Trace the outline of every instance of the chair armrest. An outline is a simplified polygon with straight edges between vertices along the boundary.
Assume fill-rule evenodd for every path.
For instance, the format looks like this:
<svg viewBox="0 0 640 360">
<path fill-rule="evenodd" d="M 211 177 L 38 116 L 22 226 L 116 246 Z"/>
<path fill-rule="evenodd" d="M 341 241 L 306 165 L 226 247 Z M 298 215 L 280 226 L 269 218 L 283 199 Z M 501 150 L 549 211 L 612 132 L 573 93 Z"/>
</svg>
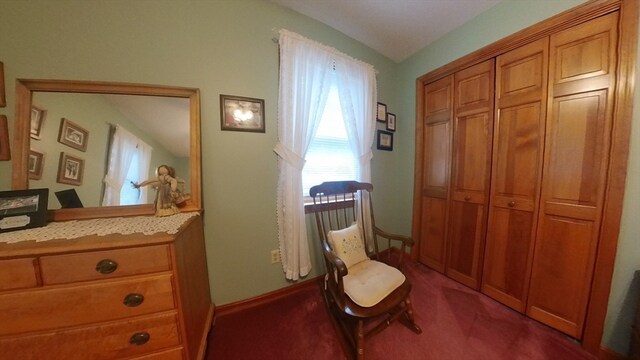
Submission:
<svg viewBox="0 0 640 360">
<path fill-rule="evenodd" d="M 411 237 L 387 232 L 377 227 L 374 227 L 375 236 L 376 235 L 377 235 L 390 240 L 396 240 L 400 241 L 406 246 L 411 247 L 415 244 L 413 239 Z"/>
<path fill-rule="evenodd" d="M 335 254 L 331 249 L 326 241 L 323 241 L 323 253 L 327 261 L 329 266 L 334 269 L 327 269 L 328 274 L 335 269 L 339 278 L 339 282 L 342 283 L 341 279 L 348 274 L 348 270 L 345 264 L 342 259 L 335 255 Z"/>
</svg>

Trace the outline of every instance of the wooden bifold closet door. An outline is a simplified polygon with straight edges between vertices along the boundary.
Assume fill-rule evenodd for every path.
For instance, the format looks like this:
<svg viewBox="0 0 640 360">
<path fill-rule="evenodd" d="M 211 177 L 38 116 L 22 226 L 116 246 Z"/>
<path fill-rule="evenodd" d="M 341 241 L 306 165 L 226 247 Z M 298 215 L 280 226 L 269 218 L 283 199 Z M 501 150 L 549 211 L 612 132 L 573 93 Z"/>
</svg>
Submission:
<svg viewBox="0 0 640 360">
<path fill-rule="evenodd" d="M 598 320 L 589 302 L 595 298 L 603 302 L 593 284 L 604 287 L 594 276 L 607 258 L 599 249 L 616 240 L 608 210 L 623 199 L 607 199 L 623 185 L 609 167 L 619 169 L 626 153 L 619 148 L 628 144 L 620 133 L 630 120 L 619 115 L 616 100 L 622 98 L 617 80 L 630 72 L 618 60 L 627 61 L 619 45 L 626 43 L 620 27 L 621 11 L 606 9 L 585 21 L 569 21 L 561 28 L 545 28 L 530 40 L 498 48 L 489 60 L 483 51 L 420 78 L 418 115 L 422 117 L 416 142 L 416 188 L 421 190 L 414 200 L 414 219 L 420 220 L 413 233 L 419 243 L 419 261 L 472 288 L 476 289 L 510 307 L 571 336 L 592 343 L 599 340 L 595 327 Z"/>
<path fill-rule="evenodd" d="M 494 59 L 489 60 L 457 72 L 454 77 L 454 118 L 452 150 L 451 199 L 450 203 L 446 271 L 448 276 L 470 287 L 478 289 L 482 264 L 486 226 L 491 158 L 493 123 Z"/>
<path fill-rule="evenodd" d="M 547 89 L 548 57 L 548 37 L 496 57 L 496 118 L 494 130 L 491 194 L 482 283 L 482 292 L 521 312 L 525 311 L 533 254 L 543 154 Z"/>
<path fill-rule="evenodd" d="M 581 338 L 590 291 L 602 215 L 611 137 L 615 80 L 618 13 L 612 13 L 551 36 L 550 44 L 549 97 L 542 192 L 527 314 L 533 318 L 548 324 L 576 338 Z"/>
<path fill-rule="evenodd" d="M 453 76 L 449 76 L 425 86 L 424 107 L 425 111 L 424 130 L 425 145 L 422 184 L 422 203 L 421 222 L 424 245 L 420 247 L 419 259 L 423 263 L 441 272 L 445 270 L 448 203 L 449 199 L 450 163 L 453 108 Z"/>
</svg>

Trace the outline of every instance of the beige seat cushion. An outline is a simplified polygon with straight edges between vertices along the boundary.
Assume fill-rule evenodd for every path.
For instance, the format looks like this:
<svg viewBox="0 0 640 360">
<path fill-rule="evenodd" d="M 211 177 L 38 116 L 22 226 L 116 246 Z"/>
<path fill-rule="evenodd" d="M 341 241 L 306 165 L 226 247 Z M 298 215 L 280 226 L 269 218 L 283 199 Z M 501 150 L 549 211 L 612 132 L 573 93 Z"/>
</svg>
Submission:
<svg viewBox="0 0 640 360">
<path fill-rule="evenodd" d="M 356 223 L 354 223 L 350 226 L 340 230 L 329 231 L 327 238 L 330 245 L 334 253 L 344 262 L 349 270 L 354 265 L 368 259 L 365 249 L 360 230 Z"/>
<path fill-rule="evenodd" d="M 405 277 L 398 269 L 374 260 L 366 260 L 361 262 L 348 269 L 348 275 L 343 278 L 344 288 L 345 293 L 357 304 L 363 307 L 370 307 L 378 303 L 397 288 L 405 281 Z"/>
</svg>

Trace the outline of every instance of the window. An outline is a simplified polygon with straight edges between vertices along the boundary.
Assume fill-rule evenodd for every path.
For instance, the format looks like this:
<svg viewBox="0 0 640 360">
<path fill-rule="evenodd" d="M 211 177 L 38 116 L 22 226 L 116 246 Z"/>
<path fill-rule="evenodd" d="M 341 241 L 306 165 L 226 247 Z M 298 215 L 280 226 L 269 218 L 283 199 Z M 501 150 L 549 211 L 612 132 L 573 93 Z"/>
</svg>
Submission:
<svg viewBox="0 0 640 360">
<path fill-rule="evenodd" d="M 308 197 L 310 188 L 325 181 L 356 180 L 358 171 L 357 163 L 350 146 L 342 114 L 337 88 L 333 86 L 330 91 L 321 121 L 315 136 L 311 142 L 305 158 L 306 162 L 302 172 L 303 196 Z"/>
<path fill-rule="evenodd" d="M 105 189 L 102 204 L 104 206 L 111 206 L 141 204 L 147 203 L 147 193 L 146 189 L 134 189 L 131 185 L 131 181 L 138 183 L 147 177 L 149 172 L 152 148 L 118 124 L 114 130 L 110 144 L 108 163 L 108 170 L 104 179 Z"/>
<path fill-rule="evenodd" d="M 137 148 L 131 159 L 131 162 L 126 175 L 124 184 L 120 193 L 120 205 L 130 205 L 143 204 L 147 202 L 146 199 L 142 199 L 142 195 L 141 190 L 133 187 L 131 183 L 139 183 L 145 180 L 139 176 L 141 172 L 140 155 Z M 148 172 L 148 165 L 147 170 Z"/>
</svg>

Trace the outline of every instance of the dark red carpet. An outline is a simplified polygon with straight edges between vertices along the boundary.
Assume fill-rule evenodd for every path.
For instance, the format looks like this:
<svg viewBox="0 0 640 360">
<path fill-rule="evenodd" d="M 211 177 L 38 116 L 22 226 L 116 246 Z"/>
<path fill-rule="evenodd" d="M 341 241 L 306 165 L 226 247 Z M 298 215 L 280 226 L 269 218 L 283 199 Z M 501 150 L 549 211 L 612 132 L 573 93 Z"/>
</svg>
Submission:
<svg viewBox="0 0 640 360">
<path fill-rule="evenodd" d="M 416 335 L 397 322 L 367 342 L 365 350 L 365 358 L 372 359 L 502 360 L 535 359 L 565 360 L 596 359 L 569 338 L 498 303 L 493 300 L 419 264 L 405 265 L 404 271 L 413 283 L 412 298 L 417 322 L 423 329 L 422 335 Z M 290 360 L 305 359 L 346 359 L 322 298 L 320 287 L 315 285 L 283 299 L 245 311 L 217 317 L 210 335 L 207 356 L 208 360 L 275 359 Z"/>
</svg>

